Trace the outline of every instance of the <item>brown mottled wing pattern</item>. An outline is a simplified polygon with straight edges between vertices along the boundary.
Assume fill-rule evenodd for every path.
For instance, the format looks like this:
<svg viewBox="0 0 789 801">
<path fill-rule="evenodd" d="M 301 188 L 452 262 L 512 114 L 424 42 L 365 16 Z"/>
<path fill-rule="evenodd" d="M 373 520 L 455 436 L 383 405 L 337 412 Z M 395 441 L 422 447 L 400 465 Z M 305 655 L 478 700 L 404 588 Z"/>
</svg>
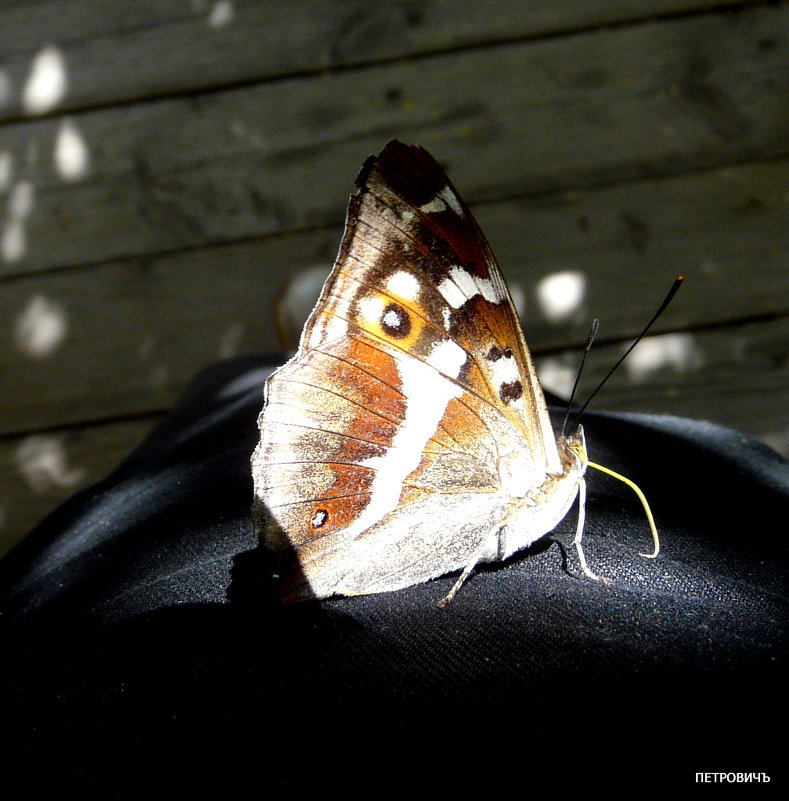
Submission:
<svg viewBox="0 0 789 801">
<path fill-rule="evenodd" d="M 278 554 L 291 598 L 395 589 L 463 567 L 504 508 L 501 466 L 515 454 L 516 479 L 522 487 L 537 486 L 562 469 L 541 390 L 507 288 L 480 229 L 439 166 L 424 150 L 394 141 L 362 168 L 349 207 L 345 234 L 335 266 L 304 330 L 297 355 L 267 381 L 265 407 L 260 419 L 261 441 L 253 457 L 256 500 L 254 516 L 268 546 Z M 442 525 L 449 496 L 462 529 Z"/>
<path fill-rule="evenodd" d="M 442 169 L 423 148 L 392 141 L 378 157 L 369 158 L 356 181 L 360 191 L 351 198 L 344 237 L 334 269 L 325 286 L 321 298 L 305 328 L 300 347 L 301 354 L 333 336 L 332 316 L 347 319 L 348 303 L 363 285 L 382 288 L 394 270 L 404 270 L 415 276 L 423 289 L 418 308 L 436 330 L 444 330 L 471 355 L 473 363 L 459 379 L 466 388 L 503 410 L 520 429 L 537 463 L 544 461 L 552 471 L 559 470 L 559 459 L 543 393 L 504 279 L 483 233 Z"/>
</svg>

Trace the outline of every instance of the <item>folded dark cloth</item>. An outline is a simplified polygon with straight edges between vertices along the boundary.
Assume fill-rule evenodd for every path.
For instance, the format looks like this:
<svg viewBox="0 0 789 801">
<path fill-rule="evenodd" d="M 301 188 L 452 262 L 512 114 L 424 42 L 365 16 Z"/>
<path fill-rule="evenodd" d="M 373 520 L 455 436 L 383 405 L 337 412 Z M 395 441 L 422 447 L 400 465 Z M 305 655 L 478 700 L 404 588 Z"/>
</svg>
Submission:
<svg viewBox="0 0 789 801">
<path fill-rule="evenodd" d="M 609 587 L 582 576 L 572 546 L 575 512 L 534 547 L 503 564 L 478 568 L 446 609 L 436 605 L 456 580 L 448 577 L 392 593 L 281 606 L 272 591 L 270 558 L 257 544 L 249 517 L 251 486 L 249 459 L 258 437 L 256 422 L 270 360 L 248 358 L 218 365 L 197 378 L 175 410 L 110 477 L 61 506 L 0 563 L 0 621 L 5 725 L 13 740 L 3 762 L 36 786 L 77 784 L 114 798 L 136 795 L 140 786 L 206 789 L 211 778 L 226 790 L 245 786 L 264 796 L 330 789 L 373 796 L 396 791 L 452 793 L 477 783 L 482 789 L 599 788 L 689 787 L 701 772 L 767 774 L 775 787 L 787 777 L 778 731 L 786 713 L 786 521 L 789 517 L 789 463 L 746 435 L 706 423 L 673 417 L 590 413 L 584 419 L 590 457 L 636 480 L 652 504 L 663 547 L 656 561 L 640 558 L 652 543 L 641 505 L 630 489 L 590 469 L 585 548 L 591 569 L 613 580 Z"/>
</svg>

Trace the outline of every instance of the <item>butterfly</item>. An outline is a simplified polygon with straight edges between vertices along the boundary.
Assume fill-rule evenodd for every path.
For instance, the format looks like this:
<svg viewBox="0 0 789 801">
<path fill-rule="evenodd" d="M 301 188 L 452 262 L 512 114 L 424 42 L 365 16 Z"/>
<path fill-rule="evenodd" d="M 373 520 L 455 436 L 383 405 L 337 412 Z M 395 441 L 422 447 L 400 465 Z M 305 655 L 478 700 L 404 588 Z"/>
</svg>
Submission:
<svg viewBox="0 0 789 801">
<path fill-rule="evenodd" d="M 477 563 L 503 560 L 549 533 L 565 516 L 584 485 L 587 460 L 583 429 L 555 438 L 538 377 L 507 286 L 483 233 L 440 166 L 424 149 L 394 140 L 362 166 L 348 209 L 344 236 L 332 271 L 303 330 L 297 354 L 266 381 L 264 407 L 259 418 L 260 440 L 251 459 L 255 494 L 252 515 L 264 545 L 275 554 L 280 591 L 284 601 L 393 591 L 459 570 L 463 572 L 444 602 L 450 599 Z M 582 507 L 576 541 L 584 573 L 598 579 L 586 565 L 580 543 L 584 520 Z"/>
</svg>

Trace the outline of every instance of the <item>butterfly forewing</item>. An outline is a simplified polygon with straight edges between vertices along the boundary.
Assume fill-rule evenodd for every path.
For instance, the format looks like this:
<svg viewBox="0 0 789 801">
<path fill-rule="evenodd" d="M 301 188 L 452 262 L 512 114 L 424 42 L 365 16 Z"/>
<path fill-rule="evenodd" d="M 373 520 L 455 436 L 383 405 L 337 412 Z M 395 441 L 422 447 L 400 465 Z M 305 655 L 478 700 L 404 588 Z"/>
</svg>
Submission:
<svg viewBox="0 0 789 801">
<path fill-rule="evenodd" d="M 465 389 L 487 400 L 521 429 L 534 458 L 545 463 L 549 470 L 558 471 L 560 464 L 541 388 L 504 280 L 482 231 L 442 170 L 423 149 L 392 142 L 377 159 L 369 159 L 357 180 L 361 191 L 352 198 L 340 256 L 319 303 L 305 329 L 301 349 L 317 347 L 321 341 L 345 334 L 347 325 L 360 325 L 373 335 L 384 310 L 388 310 L 388 319 L 396 324 L 400 308 L 406 309 L 411 323 L 408 333 L 399 339 L 383 334 L 388 341 L 422 359 L 438 340 L 450 339 L 470 356 L 457 380 Z"/>
</svg>

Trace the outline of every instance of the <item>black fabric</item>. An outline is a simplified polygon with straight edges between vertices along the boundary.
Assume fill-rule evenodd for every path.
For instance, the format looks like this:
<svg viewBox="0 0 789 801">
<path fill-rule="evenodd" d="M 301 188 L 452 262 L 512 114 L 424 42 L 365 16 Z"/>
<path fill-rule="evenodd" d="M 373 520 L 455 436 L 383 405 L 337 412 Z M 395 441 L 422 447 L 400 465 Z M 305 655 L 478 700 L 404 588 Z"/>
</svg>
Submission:
<svg viewBox="0 0 789 801">
<path fill-rule="evenodd" d="M 14 741 L 4 752 L 4 776 L 21 775 L 31 788 L 76 786 L 104 797 L 137 797 L 141 789 L 204 793 L 214 781 L 222 793 L 248 787 L 259 797 L 330 791 L 377 797 L 397 792 L 450 794 L 477 786 L 484 792 L 628 791 L 693 786 L 696 772 L 765 772 L 777 789 L 787 778 L 781 752 L 786 709 L 786 534 L 789 464 L 767 447 L 729 429 L 678 418 L 589 413 L 584 423 L 591 457 L 639 482 L 652 504 L 664 548 L 656 561 L 637 555 L 652 546 L 640 502 L 626 486 L 590 469 L 585 544 L 591 568 L 614 580 L 608 587 L 582 577 L 572 547 L 574 512 L 539 545 L 505 564 L 478 569 L 446 609 L 435 605 L 455 580 L 450 577 L 394 593 L 281 607 L 271 593 L 268 556 L 257 547 L 249 519 L 251 488 L 248 459 L 257 439 L 256 420 L 269 367 L 262 358 L 225 363 L 199 377 L 169 419 L 106 481 L 76 496 L 45 521 L 0 566 L 4 726 Z"/>
</svg>

